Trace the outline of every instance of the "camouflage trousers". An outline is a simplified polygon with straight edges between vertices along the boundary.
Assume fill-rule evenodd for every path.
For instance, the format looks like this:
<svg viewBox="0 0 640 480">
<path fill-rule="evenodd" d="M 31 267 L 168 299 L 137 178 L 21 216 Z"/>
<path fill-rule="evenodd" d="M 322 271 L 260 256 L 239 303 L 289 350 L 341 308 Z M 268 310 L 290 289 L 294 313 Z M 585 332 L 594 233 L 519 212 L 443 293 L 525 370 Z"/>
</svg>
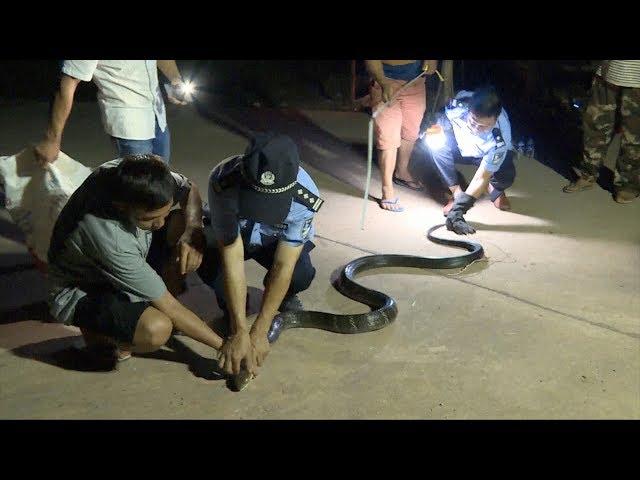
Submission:
<svg viewBox="0 0 640 480">
<path fill-rule="evenodd" d="M 618 87 L 608 83 L 596 76 L 593 81 L 591 98 L 583 118 L 584 145 L 583 160 L 578 168 L 582 177 L 594 181 L 598 175 L 599 168 L 606 157 L 609 145 L 613 135 L 617 112 L 619 111 L 622 131 L 621 148 L 616 164 L 615 178 L 614 183 L 617 188 L 640 192 L 640 88 Z"/>
</svg>

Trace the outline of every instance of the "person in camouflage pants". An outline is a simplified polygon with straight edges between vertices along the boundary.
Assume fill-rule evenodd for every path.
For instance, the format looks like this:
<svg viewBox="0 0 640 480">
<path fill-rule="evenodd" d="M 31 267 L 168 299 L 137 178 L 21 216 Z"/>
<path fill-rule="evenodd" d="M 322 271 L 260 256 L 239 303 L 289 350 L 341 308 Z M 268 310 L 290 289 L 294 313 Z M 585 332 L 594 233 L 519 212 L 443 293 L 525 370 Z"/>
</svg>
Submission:
<svg viewBox="0 0 640 480">
<path fill-rule="evenodd" d="M 603 79 L 600 75 L 596 75 L 593 81 L 591 98 L 583 119 L 584 148 L 583 159 L 578 167 L 579 179 L 562 188 L 567 194 L 591 188 L 597 180 L 599 169 L 606 157 L 609 145 L 613 135 L 617 113 L 619 109 L 622 132 L 620 155 L 617 160 L 614 183 L 615 187 L 614 200 L 619 203 L 629 203 L 640 195 L 640 88 L 618 86 Z M 606 67 L 602 77 L 606 77 Z"/>
</svg>

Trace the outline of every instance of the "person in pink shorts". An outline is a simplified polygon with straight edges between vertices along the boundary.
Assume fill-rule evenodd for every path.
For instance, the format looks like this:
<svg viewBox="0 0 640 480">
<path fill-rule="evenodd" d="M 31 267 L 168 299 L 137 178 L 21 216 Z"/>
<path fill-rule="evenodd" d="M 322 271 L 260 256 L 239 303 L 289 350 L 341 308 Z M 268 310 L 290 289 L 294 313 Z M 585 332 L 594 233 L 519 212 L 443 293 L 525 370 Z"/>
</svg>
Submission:
<svg viewBox="0 0 640 480">
<path fill-rule="evenodd" d="M 413 179 L 408 169 L 409 160 L 415 143 L 418 137 L 421 123 L 426 107 L 426 92 L 424 79 L 421 79 L 400 93 L 391 105 L 378 115 L 374 120 L 376 137 L 382 181 L 382 196 L 379 203 L 381 208 L 399 213 L 404 210 L 394 192 L 394 183 L 415 190 L 423 189 L 421 183 Z M 372 108 L 374 112 L 385 102 L 389 101 L 401 87 L 416 77 L 425 69 L 428 75 L 434 74 L 437 67 L 437 60 L 366 60 L 366 66 L 374 81 L 371 91 Z"/>
</svg>

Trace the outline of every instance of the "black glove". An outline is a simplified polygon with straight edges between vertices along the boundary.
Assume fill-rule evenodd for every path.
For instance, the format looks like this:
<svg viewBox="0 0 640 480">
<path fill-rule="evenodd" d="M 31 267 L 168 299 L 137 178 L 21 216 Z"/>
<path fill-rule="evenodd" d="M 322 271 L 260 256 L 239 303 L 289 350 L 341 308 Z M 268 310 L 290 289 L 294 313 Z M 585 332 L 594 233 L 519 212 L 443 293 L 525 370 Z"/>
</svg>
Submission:
<svg viewBox="0 0 640 480">
<path fill-rule="evenodd" d="M 476 230 L 468 224 L 466 222 L 463 216 L 474 204 L 476 200 L 474 197 L 462 192 L 456 197 L 456 199 L 452 207 L 446 217 L 446 225 L 447 229 L 454 232 L 459 235 L 474 234 Z"/>
</svg>

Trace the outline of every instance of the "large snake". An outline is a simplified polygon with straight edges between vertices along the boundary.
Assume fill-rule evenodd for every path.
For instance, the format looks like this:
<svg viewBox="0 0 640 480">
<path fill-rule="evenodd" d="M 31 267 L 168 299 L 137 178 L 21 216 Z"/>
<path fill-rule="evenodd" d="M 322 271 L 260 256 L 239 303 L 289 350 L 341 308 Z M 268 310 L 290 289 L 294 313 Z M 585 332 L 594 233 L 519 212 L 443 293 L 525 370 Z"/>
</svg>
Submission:
<svg viewBox="0 0 640 480">
<path fill-rule="evenodd" d="M 372 269 L 386 267 L 404 267 L 436 269 L 444 269 L 464 267 L 483 257 L 484 251 L 480 244 L 462 240 L 452 240 L 435 237 L 431 233 L 444 225 L 440 224 L 430 228 L 427 233 L 427 238 L 434 243 L 467 249 L 468 253 L 452 257 L 425 257 L 409 255 L 389 254 L 372 255 L 357 258 L 345 265 L 336 286 L 337 290 L 344 295 L 358 302 L 368 305 L 372 310 L 368 313 L 345 315 L 313 311 L 287 311 L 279 313 L 274 319 L 268 333 L 268 341 L 273 344 L 284 330 L 295 328 L 312 328 L 347 334 L 365 333 L 383 328 L 392 323 L 397 318 L 398 310 L 396 301 L 391 297 L 381 292 L 367 288 L 355 282 L 354 277 L 360 273 Z M 239 391 L 246 387 L 253 377 L 248 371 L 243 370 L 232 378 L 234 389 Z"/>
</svg>

